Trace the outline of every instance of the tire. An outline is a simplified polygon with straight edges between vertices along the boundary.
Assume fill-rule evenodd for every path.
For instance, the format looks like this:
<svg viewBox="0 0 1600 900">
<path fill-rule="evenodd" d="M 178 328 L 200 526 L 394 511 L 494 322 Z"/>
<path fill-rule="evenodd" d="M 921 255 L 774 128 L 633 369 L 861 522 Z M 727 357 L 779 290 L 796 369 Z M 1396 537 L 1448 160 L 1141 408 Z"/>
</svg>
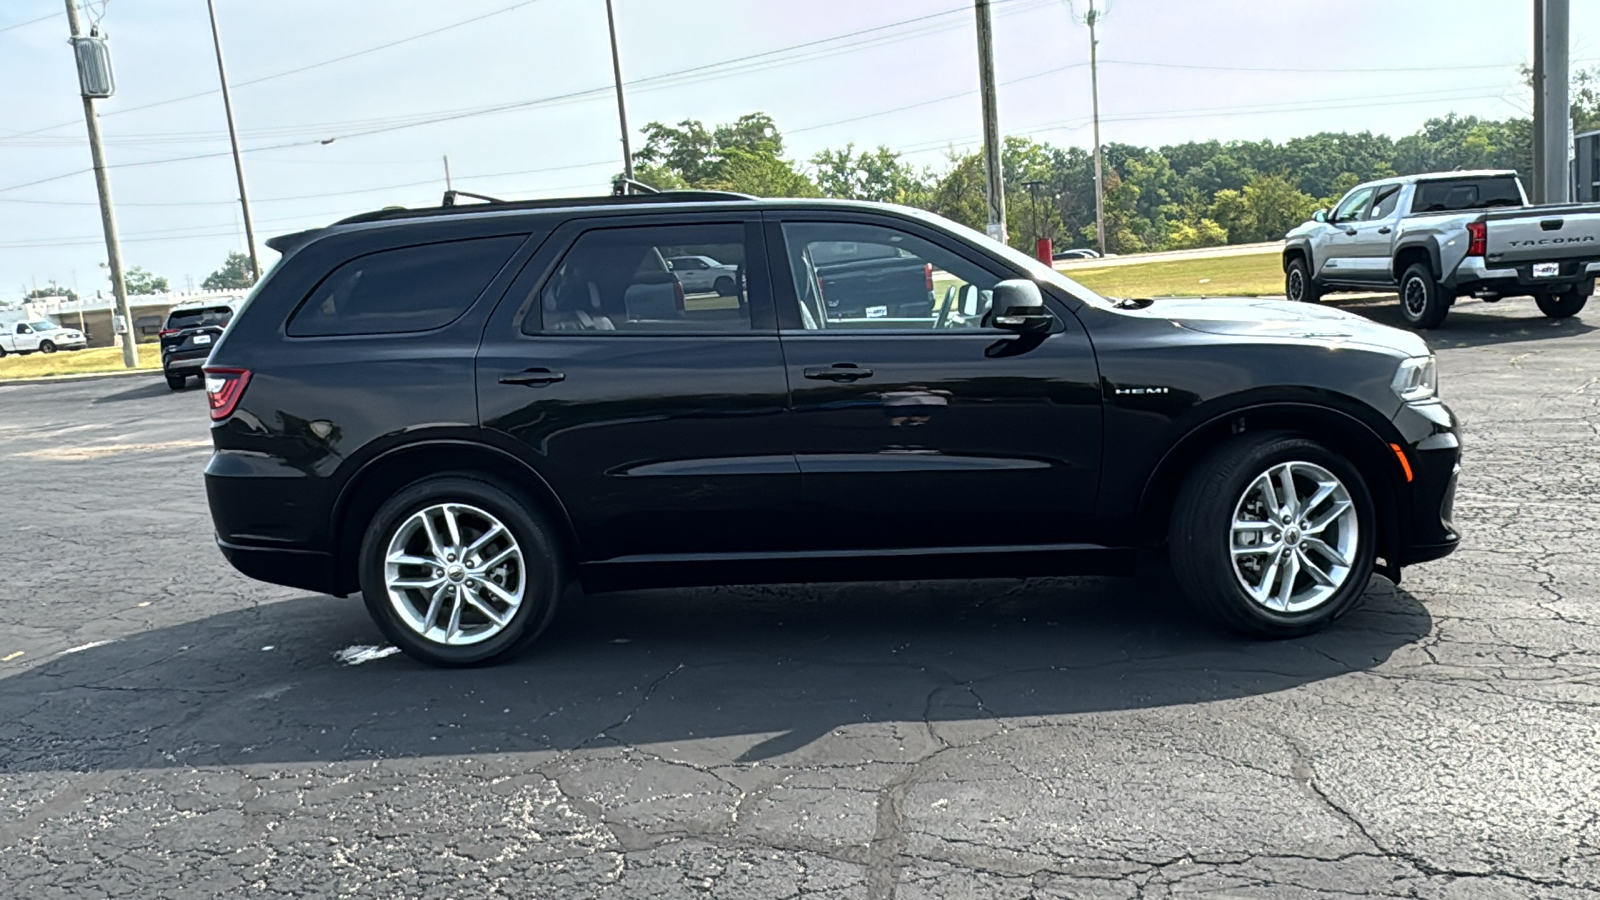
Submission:
<svg viewBox="0 0 1600 900">
<path fill-rule="evenodd" d="M 173 391 L 181 390 L 185 387 L 187 380 L 187 376 L 183 374 L 166 373 L 165 377 L 167 385 Z"/>
<path fill-rule="evenodd" d="M 1285 271 L 1285 284 L 1286 298 L 1293 302 L 1317 303 L 1321 301 L 1322 291 L 1312 278 L 1304 257 L 1298 256 L 1291 260 Z"/>
<path fill-rule="evenodd" d="M 1582 310 L 1593 291 L 1593 282 L 1585 282 L 1562 293 L 1546 292 L 1535 294 L 1536 305 L 1544 315 L 1551 318 L 1566 318 L 1574 315 Z"/>
<path fill-rule="evenodd" d="M 1319 630 L 1357 604 L 1372 576 L 1378 532 L 1375 507 L 1360 472 L 1341 456 L 1310 440 L 1282 432 L 1241 436 L 1223 444 L 1202 458 L 1181 487 L 1170 520 L 1169 545 L 1173 573 L 1200 612 L 1230 629 L 1260 638 L 1291 638 Z M 1300 503 L 1316 499 L 1315 492 L 1332 480 L 1340 487 L 1308 509 L 1299 510 L 1290 523 L 1268 520 L 1262 480 L 1271 476 L 1275 496 L 1283 494 L 1278 477 L 1287 466 Z M 1301 534 L 1300 526 L 1330 517 L 1317 531 Z M 1248 553 L 1255 544 L 1280 546 L 1280 552 Z M 1332 584 L 1319 582 L 1304 565 L 1312 565 Z M 1350 504 L 1342 514 L 1331 515 L 1340 503 Z M 1251 527 L 1235 529 L 1234 522 L 1243 521 Z"/>
<path fill-rule="evenodd" d="M 7 354 L 7 351 L 2 347 L 0 347 L 0 358 L 4 358 Z"/>
<path fill-rule="evenodd" d="M 719 276 L 714 283 L 714 290 L 717 295 L 725 297 L 734 295 L 736 291 L 735 280 L 728 276 Z"/>
<path fill-rule="evenodd" d="M 1435 280 L 1430 266 L 1426 263 L 1415 263 L 1406 269 L 1400 280 L 1400 295 L 1402 316 L 1415 328 L 1430 329 L 1439 327 L 1444 321 L 1449 309 L 1451 299 Z"/>
<path fill-rule="evenodd" d="M 558 539 L 548 523 L 514 491 L 474 475 L 442 475 L 418 481 L 400 490 L 379 508 L 368 525 L 359 553 L 359 579 L 367 609 L 388 640 L 414 659 L 437 666 L 475 666 L 500 658 L 531 642 L 549 624 L 565 581 Z M 462 565 L 477 557 L 457 558 L 454 552 L 493 531 L 492 524 L 500 524 L 504 533 L 489 540 L 483 552 L 509 558 L 481 573 Z M 433 525 L 446 558 L 437 561 L 430 544 L 427 525 Z M 461 540 L 453 546 L 444 511 L 447 507 L 455 517 Z M 410 559 L 429 560 L 429 564 L 390 563 L 391 549 Z M 498 598 L 516 595 L 520 585 L 520 602 L 512 605 Z M 390 575 L 410 585 L 391 590 Z M 491 620 L 484 609 L 504 616 L 503 621 Z M 492 582 L 500 588 L 498 596 L 485 588 Z"/>
<path fill-rule="evenodd" d="M 41 342 L 38 348 L 38 352 L 49 354 L 56 352 L 56 346 L 50 341 L 46 340 Z"/>
</svg>

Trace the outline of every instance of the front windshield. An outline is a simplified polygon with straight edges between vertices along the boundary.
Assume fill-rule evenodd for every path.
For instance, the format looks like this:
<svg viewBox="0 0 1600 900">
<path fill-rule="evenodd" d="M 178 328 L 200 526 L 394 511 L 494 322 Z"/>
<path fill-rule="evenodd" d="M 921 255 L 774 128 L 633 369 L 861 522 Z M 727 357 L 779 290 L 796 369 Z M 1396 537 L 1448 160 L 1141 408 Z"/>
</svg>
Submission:
<svg viewBox="0 0 1600 900">
<path fill-rule="evenodd" d="M 34 332 L 55 330 L 59 327 L 49 321 L 35 321 L 28 323 L 30 327 Z"/>
<path fill-rule="evenodd" d="M 1115 305 L 1111 301 L 1033 258 L 974 229 L 924 210 L 902 207 L 903 211 L 987 249 L 1026 271 L 1034 280 L 1051 284 L 1084 302 L 1105 308 L 1111 308 Z"/>
</svg>

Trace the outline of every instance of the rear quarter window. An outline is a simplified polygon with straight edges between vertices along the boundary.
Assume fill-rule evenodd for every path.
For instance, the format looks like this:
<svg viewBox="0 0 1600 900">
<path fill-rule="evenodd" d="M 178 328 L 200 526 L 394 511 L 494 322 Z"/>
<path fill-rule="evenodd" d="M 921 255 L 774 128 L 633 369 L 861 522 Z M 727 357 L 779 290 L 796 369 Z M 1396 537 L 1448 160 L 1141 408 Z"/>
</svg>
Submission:
<svg viewBox="0 0 1600 900">
<path fill-rule="evenodd" d="M 481 294 L 526 238 L 522 236 L 499 236 L 406 247 L 367 254 L 345 262 L 325 277 L 290 317 L 288 335 L 300 337 L 418 332 L 441 327 L 459 318 Z"/>
</svg>

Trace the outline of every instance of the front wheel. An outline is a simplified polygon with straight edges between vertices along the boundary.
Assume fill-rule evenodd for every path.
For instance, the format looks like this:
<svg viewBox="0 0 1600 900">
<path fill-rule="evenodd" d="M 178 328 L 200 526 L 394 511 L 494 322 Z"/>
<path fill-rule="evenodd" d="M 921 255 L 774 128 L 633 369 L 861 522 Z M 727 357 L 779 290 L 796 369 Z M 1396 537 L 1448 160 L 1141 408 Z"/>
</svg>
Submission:
<svg viewBox="0 0 1600 900">
<path fill-rule="evenodd" d="M 562 580 L 562 567 L 555 533 L 523 502 L 503 487 L 477 477 L 453 475 L 428 478 L 402 489 L 379 508 L 370 523 L 360 549 L 360 583 L 368 610 L 388 639 L 411 657 L 434 665 L 459 666 L 482 664 L 514 650 L 539 634 L 552 617 Z"/>
<path fill-rule="evenodd" d="M 1285 283 L 1286 299 L 1293 302 L 1304 302 L 1315 303 L 1320 302 L 1322 292 L 1312 279 L 1305 259 L 1298 256 L 1291 260 L 1285 271 Z"/>
<path fill-rule="evenodd" d="M 721 276 L 716 279 L 714 283 L 714 291 L 719 296 L 732 296 L 735 292 L 735 283 L 733 278 L 726 276 Z"/>
<path fill-rule="evenodd" d="M 38 348 L 39 352 L 47 354 L 54 353 L 57 348 L 51 341 L 46 340 L 41 342 Z"/>
<path fill-rule="evenodd" d="M 1415 263 L 1406 269 L 1401 279 L 1400 290 L 1402 313 L 1406 321 L 1415 328 L 1430 329 L 1439 327 L 1447 315 L 1451 299 L 1434 278 L 1431 268 L 1425 263 Z"/>
<path fill-rule="evenodd" d="M 1593 282 L 1586 282 L 1581 285 L 1560 293 L 1548 292 L 1536 294 L 1535 299 L 1537 306 L 1544 315 L 1551 318 L 1566 318 L 1574 315 L 1582 310 L 1593 291 Z"/>
<path fill-rule="evenodd" d="M 1377 535 L 1375 507 L 1361 474 L 1341 456 L 1310 440 L 1285 434 L 1245 435 L 1222 445 L 1202 459 L 1181 488 L 1171 519 L 1169 538 L 1173 571 L 1200 611 L 1228 627 L 1260 638 L 1288 638 L 1319 630 L 1357 603 L 1372 576 Z"/>
</svg>

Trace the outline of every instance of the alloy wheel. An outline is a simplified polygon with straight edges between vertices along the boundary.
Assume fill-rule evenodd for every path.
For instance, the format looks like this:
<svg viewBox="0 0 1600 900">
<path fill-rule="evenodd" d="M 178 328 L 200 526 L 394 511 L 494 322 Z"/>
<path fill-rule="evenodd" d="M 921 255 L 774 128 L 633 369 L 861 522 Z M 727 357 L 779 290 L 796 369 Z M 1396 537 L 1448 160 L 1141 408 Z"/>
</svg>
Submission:
<svg viewBox="0 0 1600 900">
<path fill-rule="evenodd" d="M 1428 297 L 1427 292 L 1427 287 L 1420 278 L 1413 277 L 1406 280 L 1402 290 L 1402 298 L 1405 309 L 1413 319 L 1422 317 L 1426 309 Z"/>
<path fill-rule="evenodd" d="M 1303 276 L 1298 268 L 1291 268 L 1288 278 L 1287 293 L 1287 299 L 1294 302 L 1300 302 L 1304 295 L 1304 280 Z"/>
<path fill-rule="evenodd" d="M 1321 466 L 1300 460 L 1275 464 L 1247 485 L 1233 512 L 1230 545 L 1235 576 L 1252 601 L 1270 611 L 1282 614 L 1303 613 L 1327 602 L 1347 581 L 1357 555 L 1359 536 L 1358 515 L 1349 491 L 1339 478 Z"/>
<path fill-rule="evenodd" d="M 527 573 L 522 550 L 512 532 L 495 516 L 477 507 L 456 503 L 433 504 L 407 517 L 397 528 L 389 543 L 384 562 L 384 579 L 388 600 L 403 623 L 428 642 L 462 647 L 488 640 L 508 627 L 522 603 L 527 589 Z"/>
</svg>

